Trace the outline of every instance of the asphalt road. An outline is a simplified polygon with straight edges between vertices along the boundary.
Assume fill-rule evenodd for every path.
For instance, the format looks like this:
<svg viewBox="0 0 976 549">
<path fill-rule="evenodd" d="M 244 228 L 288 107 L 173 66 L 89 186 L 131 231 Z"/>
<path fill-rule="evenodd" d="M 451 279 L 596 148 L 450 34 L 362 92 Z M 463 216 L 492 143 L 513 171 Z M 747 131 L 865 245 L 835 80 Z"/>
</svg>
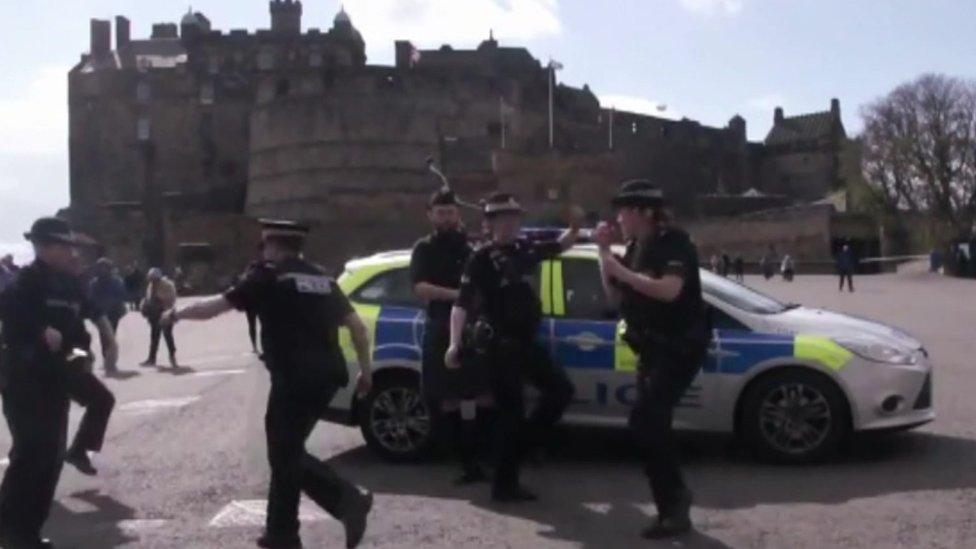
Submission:
<svg viewBox="0 0 976 549">
<path fill-rule="evenodd" d="M 366 450 L 358 430 L 322 423 L 308 445 L 317 456 L 329 458 L 343 474 L 378 493 L 365 547 L 586 547 L 596 549 L 623 547 L 976 547 L 976 373 L 969 355 L 976 335 L 976 283 L 942 278 L 913 268 L 899 274 L 857 278 L 855 294 L 838 294 L 833 277 L 801 276 L 793 284 L 750 277 L 747 282 L 781 298 L 885 320 L 919 336 L 931 351 L 936 366 L 935 391 L 938 419 L 924 428 L 899 436 L 858 438 L 842 455 L 820 466 L 788 467 L 757 464 L 723 438 L 684 436 L 688 480 L 696 492 L 695 533 L 677 542 L 645 543 L 636 536 L 652 512 L 639 464 L 632 456 L 624 433 L 571 431 L 564 434 L 565 450 L 541 468 L 527 468 L 524 480 L 545 498 L 540 502 L 516 507 L 493 507 L 485 487 L 456 488 L 450 483 L 455 469 L 447 462 L 400 466 L 381 463 Z M 128 316 L 121 327 L 123 377 L 106 380 L 119 400 L 105 451 L 95 459 L 102 473 L 92 480 L 66 468 L 46 532 L 65 546 L 81 548 L 136 547 L 183 548 L 210 547 L 248 547 L 260 532 L 268 472 L 264 456 L 263 411 L 268 379 L 248 347 L 244 317 L 232 314 L 207 324 L 182 323 L 176 330 L 184 369 L 176 372 L 137 367 L 147 346 L 148 329 L 137 315 Z M 303 533 L 307 547 L 342 547 L 342 527 L 310 505 L 303 510 Z M 0 429 L 0 453 L 10 446 L 5 426 Z"/>
</svg>

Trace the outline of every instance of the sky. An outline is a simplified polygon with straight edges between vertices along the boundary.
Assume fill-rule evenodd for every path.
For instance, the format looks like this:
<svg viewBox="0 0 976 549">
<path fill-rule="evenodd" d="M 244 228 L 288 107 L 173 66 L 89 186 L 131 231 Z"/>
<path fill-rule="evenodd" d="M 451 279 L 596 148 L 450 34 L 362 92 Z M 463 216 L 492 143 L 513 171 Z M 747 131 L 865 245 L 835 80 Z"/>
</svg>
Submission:
<svg viewBox="0 0 976 549">
<path fill-rule="evenodd" d="M 544 62 L 552 57 L 565 66 L 557 78 L 573 86 L 588 84 L 605 105 L 675 118 L 687 117 L 712 126 L 724 126 L 735 113 L 747 119 L 749 139 L 761 140 L 772 125 L 773 109 L 782 105 L 787 115 L 828 109 L 832 96 L 841 100 L 843 119 L 849 135 L 860 131 L 859 107 L 925 72 L 937 72 L 967 78 L 976 78 L 976 0 L 346 0 L 345 8 L 366 41 L 369 64 L 393 64 L 393 40 L 407 38 L 423 49 L 449 43 L 458 48 L 475 46 L 492 31 L 502 45 L 524 46 Z M 153 22 L 177 21 L 188 8 L 184 3 L 143 0 L 0 0 L 7 16 L 0 59 L 5 85 L 0 88 L 0 250 L 26 254 L 21 235 L 35 217 L 52 214 L 68 204 L 67 103 L 66 74 L 89 45 L 89 19 L 125 15 L 133 21 L 133 38 L 148 37 Z M 268 28 L 267 0 L 194 0 L 193 9 L 205 13 L 219 30 Z M 337 0 L 305 0 L 304 27 L 329 28 L 341 2 Z"/>
</svg>

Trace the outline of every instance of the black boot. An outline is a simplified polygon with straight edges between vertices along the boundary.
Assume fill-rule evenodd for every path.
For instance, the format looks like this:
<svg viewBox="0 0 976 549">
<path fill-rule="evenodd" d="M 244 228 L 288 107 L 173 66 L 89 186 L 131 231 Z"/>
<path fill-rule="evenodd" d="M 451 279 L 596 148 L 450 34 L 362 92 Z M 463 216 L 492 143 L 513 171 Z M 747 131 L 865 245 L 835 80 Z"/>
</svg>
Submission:
<svg viewBox="0 0 976 549">
<path fill-rule="evenodd" d="M 347 549 L 352 549 L 358 546 L 364 536 L 367 525 L 367 519 L 373 504 L 373 495 L 371 492 L 361 493 L 359 489 L 355 489 L 355 493 L 351 495 L 351 503 L 349 503 L 342 518 L 342 522 L 346 533 L 346 543 Z"/>
<path fill-rule="evenodd" d="M 267 549 L 302 549 L 303 546 L 300 538 L 297 534 L 291 535 L 287 535 L 273 534 L 266 532 L 261 537 L 256 540 L 257 546 Z"/>
<path fill-rule="evenodd" d="M 86 450 L 73 448 L 68 450 L 65 456 L 65 462 L 75 467 L 78 471 L 87 476 L 94 476 L 98 474 L 98 470 L 93 465 Z"/>
</svg>

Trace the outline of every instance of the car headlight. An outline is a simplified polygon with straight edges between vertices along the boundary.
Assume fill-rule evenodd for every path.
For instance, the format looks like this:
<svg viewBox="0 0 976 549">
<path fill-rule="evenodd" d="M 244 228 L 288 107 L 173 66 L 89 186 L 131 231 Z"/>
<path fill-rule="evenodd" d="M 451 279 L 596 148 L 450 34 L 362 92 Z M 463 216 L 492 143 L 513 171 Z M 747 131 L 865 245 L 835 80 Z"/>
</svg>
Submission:
<svg viewBox="0 0 976 549">
<path fill-rule="evenodd" d="M 840 339 L 835 341 L 842 346 L 853 353 L 865 359 L 875 362 L 890 364 L 905 365 L 914 365 L 917 361 L 916 353 L 887 344 L 875 342 L 848 340 Z"/>
</svg>

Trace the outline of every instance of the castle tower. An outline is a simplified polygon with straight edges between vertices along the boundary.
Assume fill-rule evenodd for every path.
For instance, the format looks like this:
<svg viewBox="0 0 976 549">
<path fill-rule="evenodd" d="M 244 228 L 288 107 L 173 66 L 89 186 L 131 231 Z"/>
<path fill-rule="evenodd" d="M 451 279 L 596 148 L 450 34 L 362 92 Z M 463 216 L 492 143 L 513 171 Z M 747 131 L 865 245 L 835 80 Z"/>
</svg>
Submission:
<svg viewBox="0 0 976 549">
<path fill-rule="evenodd" d="M 277 33 L 286 34 L 301 34 L 302 4 L 300 0 L 271 0 L 269 5 L 272 23 L 272 31 Z"/>
</svg>

